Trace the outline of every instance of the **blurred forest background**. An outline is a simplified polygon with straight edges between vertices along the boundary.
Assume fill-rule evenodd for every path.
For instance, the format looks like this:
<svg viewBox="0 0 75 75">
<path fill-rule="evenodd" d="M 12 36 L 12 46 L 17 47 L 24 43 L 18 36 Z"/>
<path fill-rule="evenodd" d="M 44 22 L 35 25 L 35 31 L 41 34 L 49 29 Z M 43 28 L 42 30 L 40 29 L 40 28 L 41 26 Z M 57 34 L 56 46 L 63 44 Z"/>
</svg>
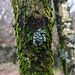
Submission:
<svg viewBox="0 0 75 75">
<path fill-rule="evenodd" d="M 54 53 L 54 65 L 55 75 L 74 75 L 75 73 L 75 25 L 74 27 L 75 23 L 75 0 L 54 0 L 54 1 L 52 0 L 51 4 L 54 9 L 53 14 L 53 19 L 51 19 L 55 22 L 53 26 L 53 41 L 52 46 Z M 13 25 L 15 21 L 12 7 L 10 1 L 11 0 L 0 0 L 0 75 L 19 75 L 18 72 L 18 66 L 17 55 L 17 51 L 15 39 Z"/>
</svg>

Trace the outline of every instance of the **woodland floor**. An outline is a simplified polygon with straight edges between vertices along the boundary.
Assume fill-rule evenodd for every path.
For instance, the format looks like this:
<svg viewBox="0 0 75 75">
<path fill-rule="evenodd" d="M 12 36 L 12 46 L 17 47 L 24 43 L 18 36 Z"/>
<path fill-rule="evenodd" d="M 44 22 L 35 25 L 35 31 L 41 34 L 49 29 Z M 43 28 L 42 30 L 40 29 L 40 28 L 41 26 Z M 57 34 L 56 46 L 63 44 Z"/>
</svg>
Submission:
<svg viewBox="0 0 75 75">
<path fill-rule="evenodd" d="M 11 63 L 3 63 L 5 64 L 0 64 L 0 75 L 19 75 L 18 70 L 18 65 L 17 64 L 15 65 Z M 64 75 L 62 71 L 57 71 L 57 67 L 55 70 L 55 75 Z"/>
</svg>

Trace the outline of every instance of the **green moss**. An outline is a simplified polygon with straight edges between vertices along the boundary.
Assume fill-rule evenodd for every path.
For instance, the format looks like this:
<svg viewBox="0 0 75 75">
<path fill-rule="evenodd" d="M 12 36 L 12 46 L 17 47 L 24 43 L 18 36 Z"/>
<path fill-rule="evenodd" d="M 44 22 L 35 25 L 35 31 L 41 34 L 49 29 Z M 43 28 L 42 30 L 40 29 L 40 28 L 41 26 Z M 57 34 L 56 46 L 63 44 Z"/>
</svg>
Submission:
<svg viewBox="0 0 75 75">
<path fill-rule="evenodd" d="M 13 64 L 16 64 L 16 61 L 17 55 L 15 51 L 13 54 Z"/>
<path fill-rule="evenodd" d="M 54 64 L 53 57 L 53 52 L 52 47 L 51 45 L 53 40 L 52 37 L 53 33 L 52 24 L 53 23 L 51 19 L 53 14 L 52 13 L 53 9 L 51 8 L 49 8 L 49 4 L 50 0 L 29 0 L 31 1 L 24 0 L 26 1 L 22 0 L 21 1 L 19 0 L 11 0 L 11 3 L 13 7 L 13 9 L 15 20 L 15 24 L 13 25 L 15 32 L 16 41 L 18 50 L 17 53 L 18 53 L 19 67 L 19 73 L 22 75 L 54 75 L 53 68 Z M 44 37 L 44 39 L 41 43 L 40 45 L 38 41 L 37 42 L 37 46 L 33 44 L 33 39 L 34 33 L 36 33 L 38 29 L 42 28 L 40 29 L 42 30 L 38 32 L 41 33 L 40 37 L 43 36 L 43 39 Z M 45 33 L 44 34 L 45 35 L 42 35 L 42 33 L 41 32 Z M 46 41 L 45 39 L 46 38 Z"/>
</svg>

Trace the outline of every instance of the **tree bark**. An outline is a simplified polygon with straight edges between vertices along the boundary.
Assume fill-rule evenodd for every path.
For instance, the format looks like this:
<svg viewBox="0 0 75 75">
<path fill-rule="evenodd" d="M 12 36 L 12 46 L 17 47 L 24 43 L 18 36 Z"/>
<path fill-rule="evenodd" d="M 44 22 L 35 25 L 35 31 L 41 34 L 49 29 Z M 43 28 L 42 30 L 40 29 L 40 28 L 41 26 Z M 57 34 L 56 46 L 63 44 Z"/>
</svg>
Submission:
<svg viewBox="0 0 75 75">
<path fill-rule="evenodd" d="M 69 11 L 67 10 L 68 8 L 67 0 L 62 0 L 65 2 L 61 2 L 58 0 L 58 6 L 56 5 L 58 9 L 56 9 L 57 13 L 56 15 L 57 19 L 57 23 L 59 36 L 60 44 L 60 56 L 63 64 L 61 65 L 63 65 L 64 73 L 66 75 L 74 75 L 75 73 L 74 68 L 75 70 L 75 58 L 74 60 L 75 56 L 74 51 L 75 47 L 74 42 L 75 44 L 74 39 L 74 38 L 72 26 L 72 21 L 69 14 Z"/>
<path fill-rule="evenodd" d="M 53 58 L 52 41 L 53 41 L 52 34 L 53 36 L 52 22 L 51 17 L 52 19 L 52 13 L 53 9 L 50 5 L 50 0 L 35 0 L 37 1 L 33 0 L 11 0 L 11 2 L 13 9 L 15 21 L 15 24 L 13 25 L 15 32 L 15 34 L 17 46 L 18 51 L 17 49 L 19 64 L 19 71 L 20 75 L 54 75 L 54 72 L 53 67 L 54 65 Z"/>
</svg>

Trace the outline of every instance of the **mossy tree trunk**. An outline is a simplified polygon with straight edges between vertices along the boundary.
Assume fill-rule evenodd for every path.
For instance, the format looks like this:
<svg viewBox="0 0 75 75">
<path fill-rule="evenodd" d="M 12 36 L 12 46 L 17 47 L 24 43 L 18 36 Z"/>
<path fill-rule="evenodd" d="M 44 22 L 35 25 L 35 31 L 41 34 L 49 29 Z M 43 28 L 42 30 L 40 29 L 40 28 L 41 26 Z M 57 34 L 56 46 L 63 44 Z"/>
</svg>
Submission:
<svg viewBox="0 0 75 75">
<path fill-rule="evenodd" d="M 15 21 L 15 24 L 12 26 L 14 27 L 16 40 L 17 46 L 18 52 L 17 50 L 18 55 L 19 65 L 19 73 L 22 75 L 54 75 L 53 66 L 54 65 L 53 58 L 52 41 L 53 41 L 52 37 L 53 33 L 52 26 L 52 22 L 51 17 L 52 19 L 52 13 L 53 9 L 50 5 L 50 0 L 11 0 L 11 2 L 13 9 Z"/>
</svg>

